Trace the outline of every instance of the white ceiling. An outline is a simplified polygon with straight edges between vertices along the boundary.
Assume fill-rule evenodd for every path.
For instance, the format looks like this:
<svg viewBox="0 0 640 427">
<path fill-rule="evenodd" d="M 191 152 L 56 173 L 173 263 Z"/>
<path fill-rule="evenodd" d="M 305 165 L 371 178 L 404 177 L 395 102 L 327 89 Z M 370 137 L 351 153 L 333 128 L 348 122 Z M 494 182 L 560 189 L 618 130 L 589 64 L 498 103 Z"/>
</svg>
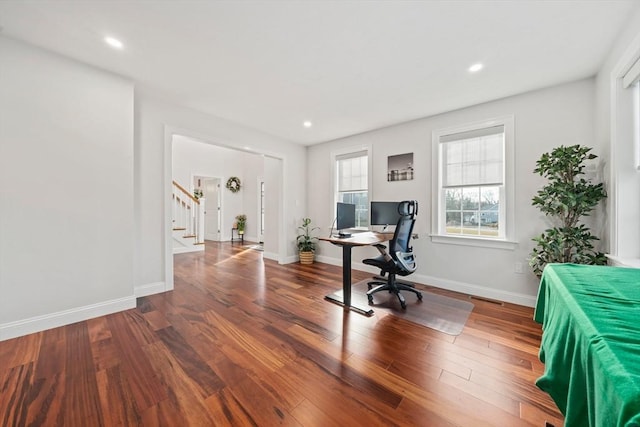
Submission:
<svg viewBox="0 0 640 427">
<path fill-rule="evenodd" d="M 507 1 L 194 1 L 31 1 L 1 0 L 0 21 L 2 33 L 131 78 L 139 86 L 159 93 L 170 100 L 300 144 L 313 144 L 472 105 L 523 92 L 595 75 L 627 17 L 640 6 L 639 0 Z M 119 52 L 106 46 L 102 38 L 108 34 L 124 41 L 125 49 Z M 467 68 L 478 61 L 486 66 L 480 73 L 468 74 Z M 308 129 L 301 124 L 310 119 L 314 125 Z"/>
</svg>

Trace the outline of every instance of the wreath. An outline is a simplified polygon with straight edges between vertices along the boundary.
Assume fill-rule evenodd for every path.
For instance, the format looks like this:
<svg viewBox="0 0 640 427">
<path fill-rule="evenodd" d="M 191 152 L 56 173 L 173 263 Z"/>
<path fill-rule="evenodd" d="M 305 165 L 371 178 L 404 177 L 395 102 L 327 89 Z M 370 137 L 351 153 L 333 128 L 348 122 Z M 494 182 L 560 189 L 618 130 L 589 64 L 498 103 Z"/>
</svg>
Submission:
<svg viewBox="0 0 640 427">
<path fill-rule="evenodd" d="M 237 177 L 230 177 L 227 182 L 226 184 L 226 188 L 230 190 L 231 192 L 235 193 L 241 190 L 241 182 L 239 178 Z"/>
</svg>

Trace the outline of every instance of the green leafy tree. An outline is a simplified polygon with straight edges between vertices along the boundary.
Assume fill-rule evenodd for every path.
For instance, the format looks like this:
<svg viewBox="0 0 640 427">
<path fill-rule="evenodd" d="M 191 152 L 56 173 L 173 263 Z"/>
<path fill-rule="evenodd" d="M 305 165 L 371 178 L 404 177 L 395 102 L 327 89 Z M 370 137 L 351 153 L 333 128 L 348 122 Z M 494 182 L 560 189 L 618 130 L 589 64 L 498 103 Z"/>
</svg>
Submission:
<svg viewBox="0 0 640 427">
<path fill-rule="evenodd" d="M 537 244 L 531 254 L 530 265 L 537 276 L 541 276 L 546 263 L 606 264 L 606 256 L 594 248 L 593 242 L 600 239 L 592 235 L 588 227 L 580 223 L 581 218 L 588 215 L 602 199 L 607 197 L 602 183 L 594 184 L 584 178 L 585 161 L 597 158 L 594 154 L 589 153 L 591 148 L 577 145 L 567 147 L 561 146 L 543 155 L 537 162 L 534 171 L 549 181 L 532 200 L 532 205 L 538 207 L 542 213 L 551 218 L 554 226 L 533 239 Z"/>
</svg>

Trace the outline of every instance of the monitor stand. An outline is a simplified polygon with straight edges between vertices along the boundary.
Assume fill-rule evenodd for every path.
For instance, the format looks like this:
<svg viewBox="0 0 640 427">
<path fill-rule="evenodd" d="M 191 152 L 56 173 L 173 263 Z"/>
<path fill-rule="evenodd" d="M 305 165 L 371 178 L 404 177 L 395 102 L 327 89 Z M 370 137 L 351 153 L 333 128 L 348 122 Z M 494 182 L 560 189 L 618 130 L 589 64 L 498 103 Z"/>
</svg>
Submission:
<svg viewBox="0 0 640 427">
<path fill-rule="evenodd" d="M 350 233 L 345 233 L 341 231 L 339 231 L 338 236 L 340 238 L 346 238 L 351 237 L 352 234 Z"/>
</svg>

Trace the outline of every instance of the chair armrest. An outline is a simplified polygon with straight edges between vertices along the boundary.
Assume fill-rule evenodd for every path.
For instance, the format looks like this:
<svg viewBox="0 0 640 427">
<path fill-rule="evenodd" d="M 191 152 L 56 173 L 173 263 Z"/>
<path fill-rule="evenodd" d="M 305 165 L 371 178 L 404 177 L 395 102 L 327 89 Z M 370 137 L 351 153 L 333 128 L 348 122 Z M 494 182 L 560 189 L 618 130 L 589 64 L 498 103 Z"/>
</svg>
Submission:
<svg viewBox="0 0 640 427">
<path fill-rule="evenodd" d="M 376 247 L 382 256 L 384 257 L 385 261 L 390 261 L 393 259 L 392 258 L 386 250 L 386 246 L 382 244 L 375 244 L 374 247 Z"/>
</svg>

